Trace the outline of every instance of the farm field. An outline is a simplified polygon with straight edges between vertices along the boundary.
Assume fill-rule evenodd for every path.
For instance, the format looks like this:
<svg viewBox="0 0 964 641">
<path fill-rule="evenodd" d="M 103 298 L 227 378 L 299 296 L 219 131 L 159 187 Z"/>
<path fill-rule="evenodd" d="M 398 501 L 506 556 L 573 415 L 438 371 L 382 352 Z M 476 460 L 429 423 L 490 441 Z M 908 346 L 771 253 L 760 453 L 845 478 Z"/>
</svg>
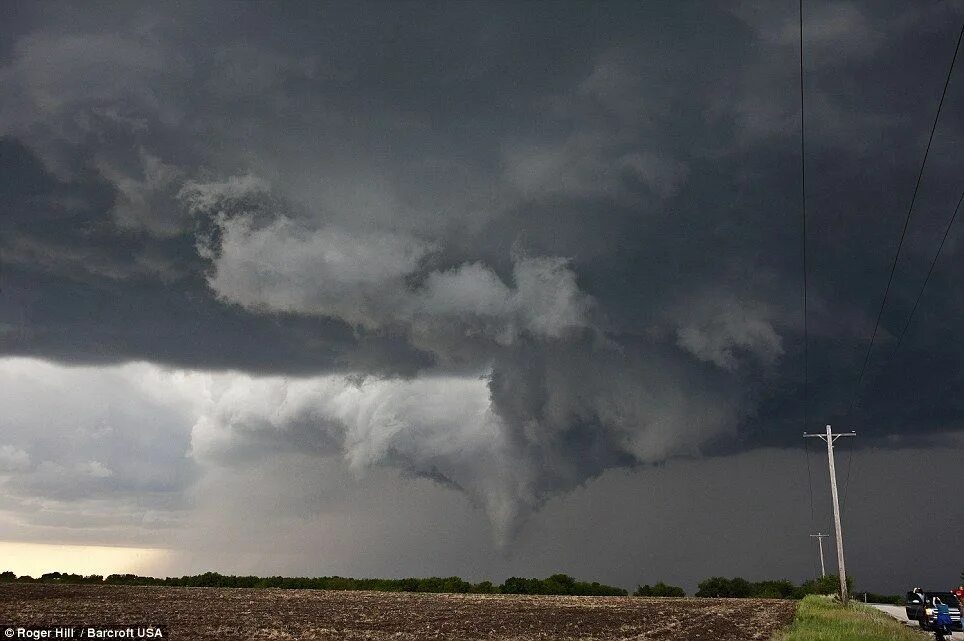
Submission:
<svg viewBox="0 0 964 641">
<path fill-rule="evenodd" d="M 143 624 L 168 626 L 169 639 L 185 639 L 448 640 L 536 641 L 652 639 L 699 641 L 734 641 L 769 638 L 775 630 L 792 622 L 797 603 L 790 601 L 759 599 L 667 599 L 628 597 L 595 597 L 435 594 L 305 590 L 8 584 L 0 587 L 0 625 L 100 625 Z"/>
</svg>

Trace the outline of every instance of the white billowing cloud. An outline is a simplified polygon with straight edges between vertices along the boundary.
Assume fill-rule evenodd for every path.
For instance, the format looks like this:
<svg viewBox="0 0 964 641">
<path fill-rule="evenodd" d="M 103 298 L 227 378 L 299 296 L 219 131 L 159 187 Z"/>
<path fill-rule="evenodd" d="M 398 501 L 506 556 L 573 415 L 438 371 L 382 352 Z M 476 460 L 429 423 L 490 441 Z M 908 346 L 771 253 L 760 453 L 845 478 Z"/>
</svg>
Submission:
<svg viewBox="0 0 964 641">
<path fill-rule="evenodd" d="M 740 401 L 686 392 L 682 371 L 626 361 L 618 354 L 607 352 L 571 364 L 582 376 L 553 366 L 542 413 L 519 423 L 516 416 L 505 417 L 493 398 L 490 375 L 427 375 L 412 379 L 382 379 L 335 375 L 292 378 L 170 369 L 144 363 L 94 368 L 71 368 L 29 359 L 0 358 L 0 399 L 5 409 L 5 444 L 0 447 L 0 475 L 6 500 L 0 508 L 18 515 L 23 528 L 55 527 L 115 533 L 121 539 L 145 544 L 188 517 L 194 500 L 202 500 L 197 483 L 215 470 L 238 469 L 295 456 L 317 461 L 320 477 L 329 468 L 350 472 L 359 482 L 377 470 L 393 470 L 434 480 L 461 493 L 487 516 L 497 540 L 506 541 L 521 522 L 555 493 L 565 492 L 615 463 L 609 456 L 587 466 L 581 457 L 590 453 L 571 447 L 571 422 L 595 420 L 600 446 L 613 447 L 636 461 L 657 462 L 678 454 L 695 452 L 702 442 L 732 427 Z"/>
<path fill-rule="evenodd" d="M 339 318 L 353 324 L 376 327 L 392 321 L 394 311 L 400 308 L 406 293 L 405 278 L 415 270 L 432 247 L 429 243 L 404 235 L 376 232 L 352 234 L 336 228 L 308 229 L 282 215 L 266 227 L 256 228 L 250 217 L 244 215 L 221 221 L 222 235 L 220 249 L 214 263 L 215 270 L 209 281 L 211 288 L 223 299 L 254 309 L 312 314 Z"/>
<path fill-rule="evenodd" d="M 517 288 L 513 295 L 513 303 L 528 328 L 537 335 L 552 338 L 561 337 L 566 330 L 587 325 L 586 314 L 591 303 L 589 297 L 580 290 L 576 282 L 576 275 L 569 267 L 566 260 L 556 257 L 522 258 L 516 262 L 514 272 Z"/>
<path fill-rule="evenodd" d="M 481 316 L 501 316 L 507 313 L 512 292 L 494 272 L 478 262 L 464 264 L 451 270 L 432 272 L 426 279 L 421 291 L 420 308 L 430 314 L 446 315 L 471 314 Z"/>
<path fill-rule="evenodd" d="M 738 393 L 695 392 L 685 381 L 686 372 L 677 366 L 630 361 L 608 351 L 586 361 L 573 361 L 573 367 L 582 367 L 578 375 L 553 369 L 540 415 L 519 422 L 517 416 L 505 418 L 498 411 L 486 376 L 425 376 L 414 379 L 362 379 L 333 375 L 297 379 L 238 375 L 212 375 L 211 393 L 192 429 L 192 457 L 204 466 L 233 467 L 280 455 L 305 454 L 343 465 L 360 477 L 383 467 L 401 469 L 457 488 L 486 513 L 497 539 L 504 542 L 526 518 L 552 495 L 567 491 L 622 460 L 656 463 L 680 454 L 697 454 L 704 443 L 733 429 L 740 416 L 742 399 Z M 572 446 L 571 424 L 593 420 L 595 445 L 583 451 Z M 615 457 L 596 458 L 593 449 L 611 447 Z"/>
<path fill-rule="evenodd" d="M 311 228 L 283 214 L 271 213 L 271 222 L 261 223 L 255 215 L 245 211 L 244 199 L 269 189 L 262 180 L 247 175 L 218 183 L 188 183 L 180 195 L 196 215 L 210 214 L 221 232 L 215 239 L 199 239 L 198 248 L 201 255 L 213 261 L 208 284 L 221 299 L 261 312 L 284 312 L 331 317 L 372 330 L 386 326 L 413 327 L 423 338 L 440 324 L 457 325 L 467 334 L 482 335 L 506 345 L 524 331 L 545 338 L 559 338 L 572 329 L 590 326 L 591 298 L 579 289 L 575 274 L 565 258 L 513 255 L 513 285 L 506 284 L 492 269 L 478 261 L 426 273 L 418 285 L 419 272 L 438 247 L 434 243 L 399 231 L 349 230 L 332 224 Z"/>
<path fill-rule="evenodd" d="M 468 263 L 448 271 L 431 273 L 423 285 L 407 302 L 408 314 L 412 316 L 426 315 L 444 319 L 460 320 L 467 323 L 481 320 L 498 343 L 508 344 L 514 341 L 520 331 L 524 330 L 543 338 L 560 338 L 568 331 L 589 325 L 588 314 L 592 300 L 579 289 L 574 272 L 570 269 L 567 260 L 556 257 L 538 257 L 516 256 L 513 272 L 515 287 L 510 288 L 490 269 L 479 263 Z"/>
<path fill-rule="evenodd" d="M 744 303 L 733 298 L 710 297 L 700 302 L 688 305 L 685 312 L 681 314 L 676 331 L 677 345 L 701 360 L 712 363 L 726 370 L 736 370 L 741 362 L 741 355 L 751 355 L 764 365 L 772 365 L 784 352 L 781 338 L 772 325 L 772 313 L 766 306 L 756 303 Z"/>
<path fill-rule="evenodd" d="M 493 411 L 485 378 L 474 377 L 428 377 L 412 380 L 367 380 L 359 382 L 339 375 L 292 380 L 234 375 L 202 411 L 193 428 L 192 453 L 197 460 L 223 463 L 279 451 L 309 452 L 322 457 L 338 457 L 358 475 L 376 466 L 396 467 L 459 487 L 467 496 L 484 509 L 499 536 L 506 534 L 525 505 L 531 506 L 527 476 L 532 470 L 515 462 L 499 417 Z"/>
<path fill-rule="evenodd" d="M 265 454 L 277 448 L 280 441 L 293 440 L 295 424 L 301 427 L 301 449 L 314 454 L 332 455 L 341 449 L 341 427 L 333 425 L 331 417 L 322 416 L 311 408 L 321 406 L 345 384 L 343 377 L 337 377 L 321 382 L 317 379 L 297 379 L 289 382 L 284 379 L 261 379 L 245 376 L 207 376 L 205 386 L 212 390 L 196 414 L 191 432 L 191 454 L 197 460 L 219 461 L 258 453 Z"/>
</svg>

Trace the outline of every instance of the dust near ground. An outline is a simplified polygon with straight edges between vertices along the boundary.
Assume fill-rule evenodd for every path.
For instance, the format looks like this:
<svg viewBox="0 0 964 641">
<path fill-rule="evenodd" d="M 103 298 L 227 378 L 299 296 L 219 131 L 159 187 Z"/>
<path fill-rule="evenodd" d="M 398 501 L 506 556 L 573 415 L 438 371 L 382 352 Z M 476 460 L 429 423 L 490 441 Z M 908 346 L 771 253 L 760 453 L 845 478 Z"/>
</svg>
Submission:
<svg viewBox="0 0 964 641">
<path fill-rule="evenodd" d="M 7 584 L 0 586 L 0 624 L 33 625 L 166 625 L 171 639 L 288 639 L 373 640 L 577 640 L 657 639 L 699 641 L 731 641 L 769 638 L 774 630 L 790 623 L 795 613 L 796 602 L 758 599 L 665 599 L 626 597 L 594 597 L 426 594 L 347 591 Z"/>
</svg>

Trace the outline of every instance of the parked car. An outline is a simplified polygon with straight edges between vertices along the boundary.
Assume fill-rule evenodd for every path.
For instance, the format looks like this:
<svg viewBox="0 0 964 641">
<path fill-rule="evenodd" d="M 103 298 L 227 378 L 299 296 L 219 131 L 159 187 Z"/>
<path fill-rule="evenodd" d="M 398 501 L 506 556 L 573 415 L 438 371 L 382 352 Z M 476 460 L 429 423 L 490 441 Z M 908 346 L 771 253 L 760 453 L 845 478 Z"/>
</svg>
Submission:
<svg viewBox="0 0 964 641">
<path fill-rule="evenodd" d="M 961 604 L 952 592 L 922 591 L 924 592 L 908 592 L 906 596 L 905 612 L 908 619 L 917 621 L 921 628 L 928 631 L 932 631 L 937 614 L 937 605 L 942 603 L 948 606 L 952 623 L 951 630 L 962 631 Z"/>
</svg>

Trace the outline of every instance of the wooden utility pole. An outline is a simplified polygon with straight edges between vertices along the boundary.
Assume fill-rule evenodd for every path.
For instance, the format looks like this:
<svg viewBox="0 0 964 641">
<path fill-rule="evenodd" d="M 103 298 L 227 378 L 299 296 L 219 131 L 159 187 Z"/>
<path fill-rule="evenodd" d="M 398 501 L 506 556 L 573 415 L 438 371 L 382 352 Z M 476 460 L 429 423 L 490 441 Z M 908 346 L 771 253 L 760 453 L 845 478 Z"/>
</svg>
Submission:
<svg viewBox="0 0 964 641">
<path fill-rule="evenodd" d="M 829 534 L 818 533 L 816 534 L 811 534 L 810 537 L 818 539 L 819 545 L 819 553 L 821 572 L 821 577 L 826 576 L 824 556 L 823 543 L 823 539 L 829 537 Z"/>
<path fill-rule="evenodd" d="M 819 438 L 825 441 L 827 445 L 831 490 L 833 509 L 840 589 L 841 600 L 845 605 L 848 600 L 841 521 L 835 469 L 833 444 L 837 438 L 856 436 L 854 432 L 832 434 L 831 426 L 827 424 L 825 434 L 804 434 L 804 438 Z"/>
</svg>

